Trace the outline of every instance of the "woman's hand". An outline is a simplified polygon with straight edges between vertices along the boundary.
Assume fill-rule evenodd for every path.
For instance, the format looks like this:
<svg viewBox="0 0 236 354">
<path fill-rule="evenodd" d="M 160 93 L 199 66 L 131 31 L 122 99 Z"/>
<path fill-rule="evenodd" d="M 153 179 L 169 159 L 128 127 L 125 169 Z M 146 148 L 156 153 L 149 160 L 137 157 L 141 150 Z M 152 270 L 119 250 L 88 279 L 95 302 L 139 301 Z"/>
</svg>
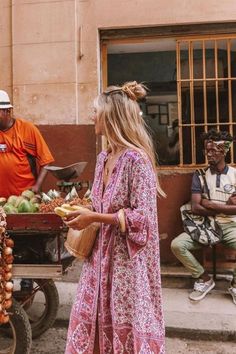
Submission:
<svg viewBox="0 0 236 354">
<path fill-rule="evenodd" d="M 95 213 L 91 211 L 88 209 L 89 210 L 77 211 L 73 211 L 69 213 L 64 221 L 64 222 L 67 226 L 72 228 L 76 230 L 81 230 L 85 228 L 95 221 L 94 219 Z"/>
</svg>

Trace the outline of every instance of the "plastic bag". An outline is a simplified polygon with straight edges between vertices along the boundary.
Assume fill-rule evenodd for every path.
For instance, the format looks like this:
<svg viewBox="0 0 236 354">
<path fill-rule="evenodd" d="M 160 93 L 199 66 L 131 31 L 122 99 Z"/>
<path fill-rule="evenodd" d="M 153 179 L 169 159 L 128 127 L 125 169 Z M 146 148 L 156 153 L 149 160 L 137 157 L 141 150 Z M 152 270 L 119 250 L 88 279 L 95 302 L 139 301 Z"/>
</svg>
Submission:
<svg viewBox="0 0 236 354">
<path fill-rule="evenodd" d="M 46 243 L 46 245 L 45 250 L 51 262 L 57 262 L 58 260 L 58 238 L 56 237 L 52 238 L 50 238 Z M 60 236 L 60 259 L 63 260 L 69 258 L 71 258 L 71 255 L 67 250 L 64 245 L 64 241 L 66 237 L 66 233 L 61 233 Z"/>
</svg>

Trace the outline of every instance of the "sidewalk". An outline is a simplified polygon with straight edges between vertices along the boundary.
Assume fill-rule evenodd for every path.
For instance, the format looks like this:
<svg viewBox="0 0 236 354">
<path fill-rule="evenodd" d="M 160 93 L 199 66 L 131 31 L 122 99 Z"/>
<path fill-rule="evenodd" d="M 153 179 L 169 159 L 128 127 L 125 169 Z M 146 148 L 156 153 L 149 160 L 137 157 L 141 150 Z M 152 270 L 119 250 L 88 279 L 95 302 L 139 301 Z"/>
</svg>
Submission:
<svg viewBox="0 0 236 354">
<path fill-rule="evenodd" d="M 189 290 L 183 289 L 163 288 L 163 295 L 164 311 L 166 327 L 166 332 L 168 336 L 172 336 L 196 339 L 204 339 L 227 340 L 236 341 L 236 307 L 231 300 L 231 296 L 224 291 L 218 290 L 214 290 L 204 299 L 200 302 L 193 303 L 188 300 L 188 296 Z M 57 326 L 67 326 L 71 307 L 76 293 L 77 283 L 61 282 L 56 282 L 60 298 L 60 307 L 57 319 Z"/>
</svg>

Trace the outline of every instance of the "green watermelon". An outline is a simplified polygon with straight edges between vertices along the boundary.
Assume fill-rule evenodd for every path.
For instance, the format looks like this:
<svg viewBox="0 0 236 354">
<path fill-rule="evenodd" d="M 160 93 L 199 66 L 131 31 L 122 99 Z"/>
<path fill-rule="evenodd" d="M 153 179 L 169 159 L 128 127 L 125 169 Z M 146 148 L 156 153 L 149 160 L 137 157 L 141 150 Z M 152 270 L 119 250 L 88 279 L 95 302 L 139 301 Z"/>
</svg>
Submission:
<svg viewBox="0 0 236 354">
<path fill-rule="evenodd" d="M 25 200 L 22 200 L 18 206 L 18 208 L 17 208 L 19 213 L 28 213 L 32 212 L 32 205 L 28 200 L 24 199 Z"/>
<path fill-rule="evenodd" d="M 18 198 L 18 196 L 14 195 L 12 195 L 8 198 L 7 203 L 8 204 L 10 204 L 14 206 L 16 205 L 16 202 Z"/>
<path fill-rule="evenodd" d="M 35 194 L 34 193 L 34 192 L 30 190 L 26 190 L 24 191 L 20 194 L 24 197 L 29 200 L 33 198 Z"/>
<path fill-rule="evenodd" d="M 3 206 L 4 211 L 8 214 L 13 214 L 18 213 L 17 207 L 16 209 L 12 204 L 8 204 L 8 203 Z"/>
</svg>

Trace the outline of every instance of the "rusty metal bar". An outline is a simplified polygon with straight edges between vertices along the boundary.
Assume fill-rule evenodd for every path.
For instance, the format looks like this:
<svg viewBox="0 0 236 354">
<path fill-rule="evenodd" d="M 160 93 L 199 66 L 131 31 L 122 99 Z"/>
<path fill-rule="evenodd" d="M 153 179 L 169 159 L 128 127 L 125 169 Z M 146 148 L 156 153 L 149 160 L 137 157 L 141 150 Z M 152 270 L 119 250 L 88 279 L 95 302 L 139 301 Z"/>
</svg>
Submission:
<svg viewBox="0 0 236 354">
<path fill-rule="evenodd" d="M 192 158 L 191 160 L 192 164 L 196 164 L 196 152 L 195 131 L 194 126 L 195 120 L 194 101 L 194 79 L 193 60 L 193 45 L 192 41 L 189 41 L 189 48 L 188 46 L 189 54 L 189 64 L 190 84 L 190 116 L 191 124 L 193 124 L 193 126 L 191 128 L 191 152 Z"/>
<path fill-rule="evenodd" d="M 204 127 L 204 123 L 195 123 L 193 124 L 189 123 L 186 123 L 182 124 L 182 127 L 189 127 L 193 126 L 191 127 L 197 126 L 202 127 L 200 126 Z M 221 125 L 224 126 L 228 125 L 228 126 L 232 124 L 232 125 L 236 125 L 236 122 L 228 123 L 230 122 L 219 122 L 220 127 Z M 206 125 L 210 126 L 214 126 L 216 125 L 215 121 L 214 123 L 209 123 Z"/>
<path fill-rule="evenodd" d="M 215 80 L 216 99 L 216 117 L 217 129 L 219 129 L 219 88 L 218 81 L 219 80 Z M 215 40 L 214 43 L 214 50 L 215 68 L 215 75 L 216 79 L 218 79 L 218 51 L 217 40 Z"/>
<path fill-rule="evenodd" d="M 179 125 L 178 127 L 179 131 L 180 151 L 179 150 L 180 158 L 180 164 L 182 167 L 183 163 L 183 139 L 182 120 L 182 97 L 181 78 L 181 65 L 180 48 L 180 44 L 177 40 L 176 45 L 176 53 L 177 73 L 177 92 L 178 112 L 178 121 Z"/>
<path fill-rule="evenodd" d="M 204 130 L 206 133 L 207 129 L 207 123 L 208 119 L 207 114 L 207 95 L 206 78 L 206 58 L 205 45 L 205 41 L 204 39 L 202 43 L 202 47 L 203 65 L 203 91 L 204 109 Z"/>
<path fill-rule="evenodd" d="M 204 113 L 204 131 L 207 132 L 208 113 L 207 110 L 207 91 L 206 74 L 206 55 L 205 40 L 203 40 L 202 43 L 202 51 L 203 69 L 203 95 Z M 206 155 L 204 158 L 204 162 L 206 163 Z"/>
<path fill-rule="evenodd" d="M 233 137 L 234 134 L 233 129 L 233 122 L 232 103 L 232 90 L 231 71 L 231 41 L 229 38 L 227 41 L 227 57 L 228 75 L 229 79 L 228 80 L 228 100 L 229 118 L 229 129 L 230 133 Z M 231 151 L 231 163 L 234 163 L 234 144 L 232 144 Z"/>
<path fill-rule="evenodd" d="M 236 80 L 236 77 L 228 77 L 218 78 L 220 77 L 216 78 L 215 77 L 211 78 L 205 78 L 205 82 L 206 81 L 221 81 L 230 80 L 228 79 L 232 80 Z M 194 81 L 199 82 L 203 82 L 204 80 L 203 78 L 194 78 Z M 192 80 L 190 79 L 181 79 L 181 82 L 189 82 Z"/>
</svg>

